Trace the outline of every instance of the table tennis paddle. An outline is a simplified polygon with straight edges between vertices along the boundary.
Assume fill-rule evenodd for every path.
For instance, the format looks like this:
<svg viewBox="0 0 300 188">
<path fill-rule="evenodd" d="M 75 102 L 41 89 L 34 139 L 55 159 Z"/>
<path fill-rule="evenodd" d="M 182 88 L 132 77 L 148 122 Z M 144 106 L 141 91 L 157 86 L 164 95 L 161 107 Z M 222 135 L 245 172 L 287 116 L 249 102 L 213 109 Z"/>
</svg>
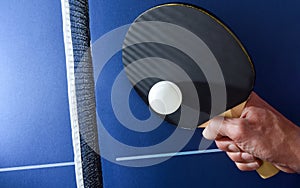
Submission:
<svg viewBox="0 0 300 188">
<path fill-rule="evenodd" d="M 147 105 L 160 116 L 172 124 L 187 129 L 194 129 L 198 127 L 205 127 L 210 119 L 217 115 L 223 114 L 228 117 L 240 117 L 241 112 L 253 88 L 255 77 L 254 67 L 250 58 L 244 47 L 234 34 L 219 20 L 206 11 L 189 5 L 177 4 L 167 4 L 150 9 L 139 16 L 131 25 L 125 37 L 122 58 L 126 73 L 134 88 Z M 265 162 L 258 171 L 261 177 L 266 178 L 271 177 L 279 171 L 269 163 Z"/>
</svg>

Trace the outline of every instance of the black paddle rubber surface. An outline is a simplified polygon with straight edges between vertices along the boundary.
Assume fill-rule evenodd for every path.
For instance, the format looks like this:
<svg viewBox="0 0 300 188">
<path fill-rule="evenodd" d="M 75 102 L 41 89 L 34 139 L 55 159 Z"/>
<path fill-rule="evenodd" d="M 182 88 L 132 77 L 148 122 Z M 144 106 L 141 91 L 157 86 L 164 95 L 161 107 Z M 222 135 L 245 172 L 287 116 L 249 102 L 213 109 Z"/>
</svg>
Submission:
<svg viewBox="0 0 300 188">
<path fill-rule="evenodd" d="M 175 125 L 190 129 L 194 128 L 210 119 L 210 118 L 223 112 L 245 101 L 248 97 L 253 87 L 255 77 L 254 68 L 250 58 L 245 49 L 235 35 L 219 20 L 206 11 L 199 8 L 187 5 L 177 4 L 168 4 L 152 8 L 139 16 L 131 25 L 125 38 L 123 46 L 123 62 L 126 73 L 135 90 L 148 105 L 148 93 L 152 86 L 158 82 L 164 80 L 173 82 L 179 87 L 182 93 L 183 100 L 180 108 L 173 113 L 162 117 L 167 121 Z"/>
</svg>

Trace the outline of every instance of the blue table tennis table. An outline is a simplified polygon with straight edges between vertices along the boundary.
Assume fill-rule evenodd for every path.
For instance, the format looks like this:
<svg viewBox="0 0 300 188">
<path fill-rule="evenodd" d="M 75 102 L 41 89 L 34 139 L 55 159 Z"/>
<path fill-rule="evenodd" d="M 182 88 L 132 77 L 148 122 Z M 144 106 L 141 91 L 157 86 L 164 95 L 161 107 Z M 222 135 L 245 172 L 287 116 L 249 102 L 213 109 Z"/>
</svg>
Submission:
<svg viewBox="0 0 300 188">
<path fill-rule="evenodd" d="M 161 163 L 143 167 L 134 167 L 113 162 L 105 158 L 101 158 L 100 172 L 95 172 L 89 179 L 81 179 L 76 170 L 78 166 L 76 158 L 76 150 L 72 128 L 68 90 L 66 44 L 62 9 L 63 1 L 83 7 L 89 5 L 89 13 L 90 41 L 91 45 L 104 35 L 116 28 L 132 23 L 138 15 L 150 8 L 171 1 L 163 0 L 140 1 L 128 0 L 98 0 L 80 1 L 77 5 L 73 0 L 25 1 L 12 0 L 8 1 L 0 1 L 0 136 L 0 188 L 31 187 L 94 187 L 99 184 L 88 183 L 88 181 L 103 181 L 103 185 L 108 188 L 163 187 L 267 187 L 278 188 L 289 187 L 293 188 L 300 187 L 300 176 L 296 174 L 287 174 L 282 172 L 270 179 L 263 180 L 254 172 L 240 172 L 223 152 L 198 155 L 173 157 Z M 257 77 L 254 90 L 295 123 L 300 125 L 299 113 L 300 100 L 299 96 L 300 70 L 299 56 L 300 46 L 299 1 L 238 1 L 234 0 L 216 1 L 181 0 L 181 3 L 193 4 L 207 9 L 227 24 L 235 33 L 246 47 L 255 63 Z M 96 110 L 99 117 L 110 134 L 122 142 L 137 147 L 153 145 L 167 138 L 176 129 L 165 121 L 156 132 L 144 133 L 137 133 L 120 126 L 113 113 L 106 108 L 111 105 L 109 96 L 114 79 L 123 68 L 119 51 L 109 61 L 95 80 Z M 134 91 L 130 96 L 131 108 L 139 119 L 147 118 L 149 111 Z M 183 150 L 196 150 L 201 139 L 201 130 L 197 130 Z M 119 148 L 103 148 L 105 140 L 99 131 L 100 151 L 113 153 Z M 97 56 L 97 52 L 92 49 L 92 57 Z M 121 83 L 129 84 L 124 76 Z M 100 159 L 96 165 L 99 171 Z M 96 68 L 97 62 L 93 62 Z M 79 156 L 85 158 L 83 154 Z"/>
</svg>

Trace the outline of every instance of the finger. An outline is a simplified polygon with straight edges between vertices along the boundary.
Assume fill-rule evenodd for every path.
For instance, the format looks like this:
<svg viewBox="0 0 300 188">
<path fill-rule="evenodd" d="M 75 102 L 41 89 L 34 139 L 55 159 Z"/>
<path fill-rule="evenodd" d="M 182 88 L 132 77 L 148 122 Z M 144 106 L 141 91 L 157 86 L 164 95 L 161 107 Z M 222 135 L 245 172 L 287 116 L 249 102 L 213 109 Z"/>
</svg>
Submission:
<svg viewBox="0 0 300 188">
<path fill-rule="evenodd" d="M 297 172 L 292 169 L 288 167 L 284 166 L 282 166 L 274 164 L 275 167 L 284 172 L 289 173 L 295 173 Z"/>
<path fill-rule="evenodd" d="M 224 118 L 225 117 L 218 116 L 210 120 L 208 126 L 204 129 L 202 133 L 205 138 L 211 140 L 215 140 L 220 134 L 220 129 L 221 129 Z"/>
<path fill-rule="evenodd" d="M 261 165 L 261 163 L 257 161 L 253 162 L 247 163 L 241 163 L 237 162 L 235 163 L 238 169 L 242 170 L 243 171 L 250 171 L 257 170 Z"/>
<path fill-rule="evenodd" d="M 244 130 L 245 127 L 248 123 L 247 119 L 237 118 L 231 118 L 217 117 L 210 120 L 210 121 L 209 125 L 205 128 L 202 134 L 207 139 L 212 140 L 216 139 L 218 135 L 226 136 L 230 138 L 235 141 L 236 139 L 240 140 L 244 135 Z"/>
<path fill-rule="evenodd" d="M 227 152 L 227 154 L 231 160 L 235 161 L 233 162 L 244 163 L 250 163 L 258 161 L 258 159 L 257 159 L 252 155 L 246 152 Z"/>
<path fill-rule="evenodd" d="M 239 152 L 240 150 L 238 146 L 236 146 L 236 145 L 230 138 L 226 137 L 222 137 L 222 138 L 215 139 L 217 140 L 215 141 L 218 148 L 224 151 L 229 152 Z"/>
</svg>

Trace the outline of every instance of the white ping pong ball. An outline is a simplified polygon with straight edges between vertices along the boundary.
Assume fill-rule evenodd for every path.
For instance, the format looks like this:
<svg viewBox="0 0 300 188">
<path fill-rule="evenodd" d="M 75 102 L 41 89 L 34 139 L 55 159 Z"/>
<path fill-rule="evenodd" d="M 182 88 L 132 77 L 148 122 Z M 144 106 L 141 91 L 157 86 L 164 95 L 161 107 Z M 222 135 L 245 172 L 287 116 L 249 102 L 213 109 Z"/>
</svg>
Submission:
<svg viewBox="0 0 300 188">
<path fill-rule="evenodd" d="M 167 115 L 172 113 L 176 111 L 180 106 L 182 102 L 182 94 L 178 86 L 175 84 L 169 81 L 161 81 L 153 85 L 149 92 L 148 97 L 148 101 L 151 108 L 156 112 L 163 115 Z"/>
</svg>

